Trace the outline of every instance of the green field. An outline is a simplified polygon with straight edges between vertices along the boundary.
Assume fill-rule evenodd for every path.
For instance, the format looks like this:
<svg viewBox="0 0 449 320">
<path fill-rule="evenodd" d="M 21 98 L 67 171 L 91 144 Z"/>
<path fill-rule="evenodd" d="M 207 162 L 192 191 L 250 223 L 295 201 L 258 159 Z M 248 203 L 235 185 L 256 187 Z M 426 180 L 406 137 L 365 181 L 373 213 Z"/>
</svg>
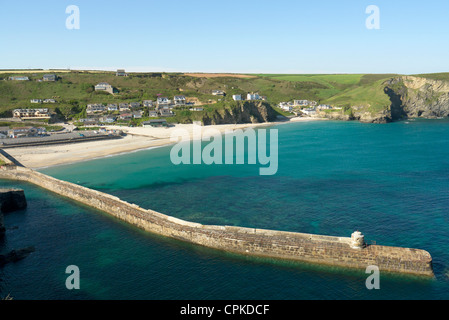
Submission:
<svg viewBox="0 0 449 320">
<path fill-rule="evenodd" d="M 425 74 L 415 75 L 413 76 L 420 77 L 421 77 L 429 79 L 436 80 L 449 81 L 449 73 L 437 73 L 433 74 Z"/>
</svg>

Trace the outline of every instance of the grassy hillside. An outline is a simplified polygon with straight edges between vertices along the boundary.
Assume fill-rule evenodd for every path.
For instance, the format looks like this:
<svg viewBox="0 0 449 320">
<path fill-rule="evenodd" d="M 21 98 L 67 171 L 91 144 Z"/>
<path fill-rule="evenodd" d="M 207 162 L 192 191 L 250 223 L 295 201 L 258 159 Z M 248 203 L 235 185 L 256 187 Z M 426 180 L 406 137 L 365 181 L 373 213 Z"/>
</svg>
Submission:
<svg viewBox="0 0 449 320">
<path fill-rule="evenodd" d="M 413 76 L 426 78 L 429 79 L 436 80 L 449 81 L 449 73 L 436 73 L 434 74 L 427 74 L 413 75 Z"/>
<path fill-rule="evenodd" d="M 279 74 L 259 74 L 246 77 L 231 75 L 188 75 L 177 73 L 131 73 L 129 77 L 116 77 L 115 72 L 70 71 L 66 70 L 51 72 L 57 74 L 61 79 L 56 82 L 39 82 L 43 75 L 42 70 L 33 70 L 26 72 L 4 70 L 0 72 L 0 108 L 0 116 L 8 116 L 14 108 L 24 108 L 49 107 L 64 115 L 80 114 L 88 103 L 115 103 L 148 100 L 156 100 L 158 95 L 170 97 L 181 94 L 187 97 L 195 97 L 203 103 L 207 111 L 217 108 L 224 108 L 232 99 L 232 94 L 245 94 L 249 92 L 257 92 L 266 98 L 273 107 L 282 101 L 290 101 L 295 99 L 308 100 L 345 107 L 352 106 L 363 106 L 373 113 L 389 106 L 390 102 L 384 91 L 384 81 L 398 75 L 392 74 L 314 74 L 291 75 Z M 95 92 L 93 87 L 100 82 L 109 82 L 118 92 L 113 95 Z M 440 80 L 449 80 L 449 72 L 440 74 L 418 75 L 428 78 Z M 31 104 L 30 99 L 47 99 L 52 98 L 57 100 L 58 104 Z M 31 81 L 8 81 L 8 76 L 27 75 Z M 178 111 L 178 116 L 195 118 L 199 115 L 186 110 Z M 224 90 L 228 95 L 224 98 L 211 95 L 212 90 Z"/>
<path fill-rule="evenodd" d="M 386 80 L 398 75 L 392 74 L 333 74 L 323 75 L 259 75 L 267 78 L 293 82 L 300 87 L 304 83 L 315 83 L 321 85 L 321 89 L 315 91 L 316 100 L 322 103 L 334 105 L 342 107 L 358 106 L 362 106 L 366 107 L 368 111 L 376 112 L 389 106 L 390 102 L 388 97 L 384 93 L 384 88 L 383 84 Z"/>
<path fill-rule="evenodd" d="M 71 72 L 56 73 L 61 79 L 56 82 L 38 82 L 42 77 L 42 73 L 28 73 L 29 81 L 0 81 L 0 113 L 17 108 L 37 107 L 30 103 L 30 99 L 42 99 L 53 98 L 58 101 L 58 105 L 47 105 L 47 106 L 64 110 L 69 110 L 75 107 L 82 107 L 90 103 L 115 103 L 148 100 L 156 100 L 158 94 L 172 98 L 172 96 L 181 94 L 190 97 L 196 97 L 201 101 L 206 103 L 210 100 L 216 102 L 220 98 L 212 95 L 212 90 L 223 90 L 227 92 L 227 100 L 231 99 L 233 94 L 245 94 L 249 92 L 259 92 L 260 95 L 267 96 L 268 101 L 274 105 L 282 101 L 287 101 L 295 99 L 304 99 L 320 101 L 340 92 L 341 88 L 324 81 L 318 81 L 316 77 L 310 80 L 292 81 L 266 76 L 260 76 L 252 78 L 220 77 L 194 77 L 181 74 L 168 74 L 154 73 L 132 74 L 128 77 L 116 77 L 114 72 Z M 95 92 L 93 86 L 100 82 L 108 82 L 118 90 L 117 94 L 113 95 Z M 4 79 L 14 75 L 22 75 L 17 73 L 4 73 L 0 75 Z"/>
<path fill-rule="evenodd" d="M 386 77 L 384 78 L 380 77 L 379 81 L 373 79 L 359 84 L 358 86 L 350 88 L 326 100 L 326 104 L 336 105 L 346 107 L 354 106 L 365 107 L 368 112 L 375 113 L 381 111 L 391 104 L 389 97 L 385 94 L 384 89 L 385 87 L 384 82 L 391 77 Z"/>
</svg>

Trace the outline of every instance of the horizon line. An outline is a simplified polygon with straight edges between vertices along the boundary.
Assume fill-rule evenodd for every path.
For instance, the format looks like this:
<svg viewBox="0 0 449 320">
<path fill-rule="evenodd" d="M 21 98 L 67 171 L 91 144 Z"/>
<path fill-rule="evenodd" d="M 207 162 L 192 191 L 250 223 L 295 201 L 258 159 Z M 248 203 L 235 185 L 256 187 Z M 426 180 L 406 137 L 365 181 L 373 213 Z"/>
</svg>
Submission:
<svg viewBox="0 0 449 320">
<path fill-rule="evenodd" d="M 155 70 L 152 71 L 148 70 L 142 71 L 144 70 L 137 71 L 133 68 L 130 68 L 131 71 L 126 71 L 126 68 L 29 68 L 19 69 L 21 68 L 14 69 L 6 68 L 4 69 L 0 69 L 1 72 L 11 72 L 54 71 L 63 71 L 67 72 L 72 71 L 80 71 L 103 72 L 115 72 L 118 70 L 124 70 L 129 73 L 168 73 L 191 74 L 225 74 L 248 75 L 271 75 L 275 74 L 286 75 L 353 75 L 380 74 L 403 75 L 435 74 L 444 73 L 449 73 L 449 71 L 433 72 L 409 73 L 381 72 L 310 72 L 281 72 L 283 71 L 275 72 L 251 72 L 219 71 L 193 71 Z"/>
</svg>

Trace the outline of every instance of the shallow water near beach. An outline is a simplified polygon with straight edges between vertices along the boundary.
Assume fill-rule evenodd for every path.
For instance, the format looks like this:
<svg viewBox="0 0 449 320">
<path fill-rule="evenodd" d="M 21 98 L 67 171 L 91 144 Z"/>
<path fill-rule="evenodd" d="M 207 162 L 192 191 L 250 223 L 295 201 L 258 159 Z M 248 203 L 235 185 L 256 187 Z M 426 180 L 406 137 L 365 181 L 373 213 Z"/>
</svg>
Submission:
<svg viewBox="0 0 449 320">
<path fill-rule="evenodd" d="M 22 261 L 0 268 L 0 297 L 10 294 L 16 299 L 284 299 L 449 299 L 449 120 L 411 120 L 384 125 L 329 121 L 292 123 L 271 127 L 279 130 L 279 162 L 277 175 L 259 176 L 260 165 L 172 165 L 169 146 L 74 164 L 41 169 L 43 173 L 117 196 L 129 202 L 189 221 L 217 225 L 230 225 L 348 237 L 357 229 L 363 232 L 368 243 L 424 249 L 430 252 L 434 260 L 435 279 L 381 273 L 379 290 L 368 290 L 364 284 L 368 276 L 364 271 L 246 257 L 200 247 L 146 233 L 102 213 L 29 184 L 0 180 L 0 187 L 12 186 L 25 189 L 29 206 L 26 210 L 5 215 L 5 223 L 8 228 L 4 242 L 0 244 L 0 252 L 35 245 L 36 251 Z M 71 264 L 80 268 L 81 290 L 71 290 L 65 288 L 66 268 Z"/>
</svg>

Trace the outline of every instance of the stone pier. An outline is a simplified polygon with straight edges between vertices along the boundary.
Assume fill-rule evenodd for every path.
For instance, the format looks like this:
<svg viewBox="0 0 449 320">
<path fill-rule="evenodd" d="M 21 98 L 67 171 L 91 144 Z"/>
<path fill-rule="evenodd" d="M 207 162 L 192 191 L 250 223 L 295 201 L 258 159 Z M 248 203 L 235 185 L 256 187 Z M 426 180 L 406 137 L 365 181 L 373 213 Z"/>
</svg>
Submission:
<svg viewBox="0 0 449 320">
<path fill-rule="evenodd" d="M 128 203 L 114 196 L 51 177 L 27 168 L 15 166 L 3 166 L 0 170 L 0 178 L 14 180 L 25 181 L 66 197 L 100 210 L 139 228 L 156 234 L 207 247 L 239 254 L 290 260 L 344 267 L 364 269 L 371 265 L 375 265 L 382 271 L 416 275 L 433 276 L 432 257 L 427 251 L 416 249 L 375 245 L 366 245 L 363 234 L 358 231 L 353 233 L 351 237 L 337 237 L 278 231 L 226 226 L 215 226 L 198 224 L 171 217 L 155 211 L 142 208 L 134 204 Z"/>
</svg>

